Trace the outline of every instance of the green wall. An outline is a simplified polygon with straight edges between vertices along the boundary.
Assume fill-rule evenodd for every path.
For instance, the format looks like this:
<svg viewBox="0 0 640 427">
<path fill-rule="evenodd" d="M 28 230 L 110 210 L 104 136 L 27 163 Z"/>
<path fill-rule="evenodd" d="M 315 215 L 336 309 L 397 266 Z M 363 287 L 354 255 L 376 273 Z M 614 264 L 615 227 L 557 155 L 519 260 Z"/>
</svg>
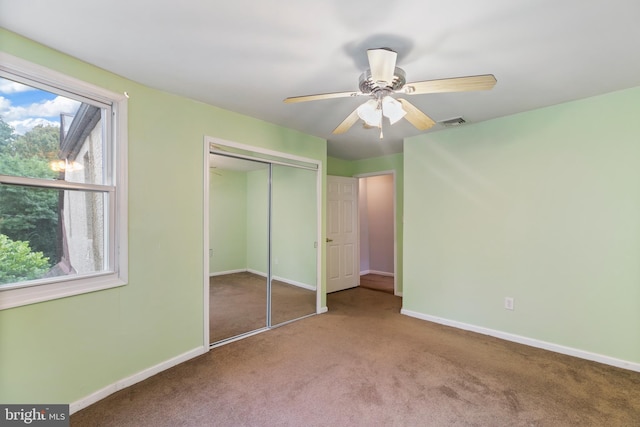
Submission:
<svg viewBox="0 0 640 427">
<path fill-rule="evenodd" d="M 327 158 L 327 174 L 347 177 L 384 171 L 395 171 L 396 213 L 397 268 L 395 272 L 398 292 L 402 294 L 404 278 L 403 267 L 404 260 L 403 251 L 403 237 L 404 231 L 403 227 L 404 207 L 404 174 L 403 153 L 396 154 L 361 160 L 351 161 L 330 157 Z"/>
<path fill-rule="evenodd" d="M 326 141 L 258 120 L 153 89 L 109 73 L 6 31 L 0 29 L 0 50 L 119 93 L 127 91 L 129 95 L 129 284 L 123 287 L 0 311 L 0 403 L 70 403 L 150 367 L 203 346 L 203 280 L 204 212 L 203 137 L 207 135 L 319 160 L 326 162 Z"/>
<path fill-rule="evenodd" d="M 327 175 L 350 177 L 353 175 L 353 161 L 327 156 Z"/>
<path fill-rule="evenodd" d="M 269 202 L 268 198 L 269 184 L 268 167 L 265 163 L 263 169 L 246 172 L 233 171 L 217 168 L 211 170 L 210 201 L 210 247 L 213 251 L 210 258 L 210 273 L 218 273 L 236 270 L 251 270 L 259 274 L 267 274 Z M 317 184 L 315 171 L 275 164 L 272 173 L 271 229 L 272 241 L 272 274 L 288 283 L 305 285 L 315 289 L 317 285 L 317 228 Z"/>
<path fill-rule="evenodd" d="M 266 168 L 247 172 L 247 190 L 246 194 L 247 212 L 247 241 L 246 245 L 247 253 L 247 268 L 252 271 L 266 275 L 268 268 L 268 239 L 269 205 L 268 195 L 269 189 L 269 174 L 268 167 L 264 166 Z"/>
<path fill-rule="evenodd" d="M 405 170 L 404 309 L 427 315 L 496 330 L 630 362 L 640 363 L 640 122 L 640 87 L 454 129 L 412 137 L 405 141 Z M 503 309 L 504 297 L 515 297 L 515 311 Z"/>
<path fill-rule="evenodd" d="M 210 233 L 209 246 L 210 250 L 209 265 L 209 273 L 215 273 L 238 270 L 245 270 L 247 265 L 247 173 L 229 170 L 210 169 L 210 208 L 209 215 Z"/>
</svg>

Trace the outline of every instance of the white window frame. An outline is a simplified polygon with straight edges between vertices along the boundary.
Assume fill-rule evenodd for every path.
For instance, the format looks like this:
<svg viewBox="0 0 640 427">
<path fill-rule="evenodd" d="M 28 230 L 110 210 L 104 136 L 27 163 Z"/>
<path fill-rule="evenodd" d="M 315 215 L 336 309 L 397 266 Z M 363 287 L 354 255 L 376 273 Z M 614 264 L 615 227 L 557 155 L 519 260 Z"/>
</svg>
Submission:
<svg viewBox="0 0 640 427">
<path fill-rule="evenodd" d="M 113 257 L 110 263 L 111 271 L 80 277 L 64 276 L 34 281 L 33 285 L 3 289 L 0 285 L 0 310 L 77 295 L 121 286 L 128 284 L 128 244 L 127 145 L 127 97 L 123 94 L 115 93 L 0 51 L 0 75 L 4 77 L 25 80 L 35 87 L 46 87 L 78 96 L 111 106 L 112 117 L 110 123 L 111 127 L 107 133 L 106 144 L 112 144 L 112 181 L 109 185 L 110 199 L 113 204 L 108 210 L 109 220 L 104 222 L 109 226 L 109 240 L 113 246 L 105 257 Z M 19 183 L 22 178 L 2 176 L 2 183 Z M 59 182 L 60 186 L 73 187 L 73 183 Z"/>
</svg>

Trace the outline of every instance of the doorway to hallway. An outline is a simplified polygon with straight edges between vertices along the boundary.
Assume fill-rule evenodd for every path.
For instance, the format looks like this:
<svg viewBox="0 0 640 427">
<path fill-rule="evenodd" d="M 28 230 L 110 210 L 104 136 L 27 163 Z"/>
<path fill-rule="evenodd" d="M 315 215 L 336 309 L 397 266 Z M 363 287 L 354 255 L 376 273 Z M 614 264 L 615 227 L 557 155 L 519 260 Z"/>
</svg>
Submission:
<svg viewBox="0 0 640 427">
<path fill-rule="evenodd" d="M 378 290 L 382 290 L 397 295 L 396 272 L 396 245 L 395 226 L 396 222 L 395 213 L 395 173 L 391 171 L 357 176 L 359 185 L 358 198 L 358 205 L 360 261 L 360 286 Z"/>
</svg>

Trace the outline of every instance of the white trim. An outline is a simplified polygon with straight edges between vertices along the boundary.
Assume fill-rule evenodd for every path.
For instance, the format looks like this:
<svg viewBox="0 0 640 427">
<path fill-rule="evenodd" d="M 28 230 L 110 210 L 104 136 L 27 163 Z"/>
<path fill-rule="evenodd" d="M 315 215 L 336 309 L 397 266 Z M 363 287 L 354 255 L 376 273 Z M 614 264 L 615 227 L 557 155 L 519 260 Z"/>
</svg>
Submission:
<svg viewBox="0 0 640 427">
<path fill-rule="evenodd" d="M 231 270 L 220 272 L 214 272 L 209 274 L 209 277 L 212 277 L 224 275 L 231 274 L 247 272 L 263 277 L 267 277 L 266 273 L 251 269 L 239 269 L 235 270 Z M 316 287 L 312 285 L 304 283 L 274 275 L 272 279 L 288 284 L 309 290 L 316 291 Z"/>
<path fill-rule="evenodd" d="M 325 236 L 323 236 L 323 230 L 326 226 L 325 222 L 326 220 L 323 216 L 323 202 L 326 197 L 323 191 L 323 180 L 327 178 L 323 167 L 323 163 L 319 161 L 316 184 L 316 217 L 317 223 L 316 242 L 315 241 L 316 250 L 316 313 L 320 314 L 326 311 L 326 306 L 322 306 L 322 297 L 324 294 L 326 300 L 326 283 L 323 283 L 324 272 L 322 270 L 323 263 L 322 262 L 325 251 Z"/>
<path fill-rule="evenodd" d="M 359 178 L 365 178 L 378 176 L 383 175 L 388 175 L 392 174 L 395 175 L 395 170 L 391 169 L 391 170 L 378 171 L 367 173 L 357 174 L 352 177 Z"/>
<path fill-rule="evenodd" d="M 4 184 L 35 186 L 39 188 L 44 188 L 68 190 L 93 191 L 104 193 L 114 193 L 117 187 L 110 185 L 105 185 L 86 183 L 79 183 L 41 178 L 21 177 L 0 174 L 0 182 Z"/>
<path fill-rule="evenodd" d="M 210 349 L 216 348 L 236 341 L 265 332 L 270 330 L 269 328 L 265 327 L 263 328 L 239 335 L 235 336 L 210 344 Z"/>
<path fill-rule="evenodd" d="M 250 272 L 246 269 L 238 269 L 234 270 L 230 270 L 218 272 L 215 272 L 209 273 L 209 277 L 213 277 L 218 276 L 232 274 L 247 272 Z M 265 277 L 267 276 L 264 274 L 255 273 Z"/>
<path fill-rule="evenodd" d="M 9 73 L 31 80 L 35 80 L 41 84 L 57 88 L 76 95 L 109 105 L 114 101 L 126 100 L 125 94 L 118 94 L 68 75 L 12 55 L 5 52 L 0 52 L 0 70 Z"/>
<path fill-rule="evenodd" d="M 394 242 L 394 272 L 398 271 L 398 250 L 397 245 L 398 240 L 397 231 L 398 224 L 397 215 L 397 185 L 397 179 L 396 172 L 394 169 L 392 172 L 393 186 L 393 214 L 394 222 L 393 226 Z M 399 292 L 398 287 L 398 282 L 396 277 L 394 273 L 394 295 L 398 295 Z"/>
<path fill-rule="evenodd" d="M 293 280 L 284 278 L 277 276 L 272 276 L 273 279 L 288 284 L 305 289 L 313 291 L 316 291 L 316 287 L 314 287 L 314 286 Z"/>
<path fill-rule="evenodd" d="M 474 325 L 438 317 L 404 309 L 401 309 L 401 314 L 427 321 L 490 336 L 525 345 L 596 362 L 638 372 L 640 372 L 640 363 L 628 361 L 565 346 L 505 332 Z"/>
<path fill-rule="evenodd" d="M 366 275 L 369 274 L 374 274 L 389 277 L 395 277 L 395 274 L 392 272 L 385 272 L 374 270 L 366 270 L 360 272 L 360 276 Z"/>
<path fill-rule="evenodd" d="M 311 287 L 316 293 L 316 314 L 323 313 L 326 308 L 321 306 L 323 292 L 327 294 L 322 285 L 323 274 L 321 270 L 322 262 L 322 252 L 324 248 L 322 235 L 324 220 L 322 213 L 323 201 L 323 184 L 324 172 L 322 160 L 309 158 L 235 142 L 212 137 L 204 135 L 204 141 L 203 170 L 204 192 L 203 196 L 204 224 L 203 253 L 204 260 L 203 265 L 203 319 L 204 325 L 203 344 L 206 348 L 210 348 L 209 324 L 209 279 L 210 275 L 209 268 L 209 198 L 209 176 L 210 166 L 209 162 L 212 146 L 217 145 L 232 147 L 249 151 L 316 165 L 316 203 L 317 207 L 316 228 L 317 241 L 316 270 L 316 288 Z M 265 276 L 266 274 L 252 270 L 245 270 L 257 274 Z M 257 160 L 269 162 L 269 159 L 257 159 Z M 287 282 L 299 286 L 300 282 L 293 283 Z M 290 166 L 297 167 L 292 164 Z"/>
<path fill-rule="evenodd" d="M 70 414 L 77 412 L 105 398 L 114 393 L 144 380 L 159 373 L 203 354 L 208 351 L 208 346 L 196 348 L 180 355 L 143 370 L 128 377 L 122 379 L 87 396 L 71 403 L 69 407 Z"/>
<path fill-rule="evenodd" d="M 259 147 L 213 137 L 205 136 L 204 138 L 207 149 L 215 149 L 215 146 L 219 145 L 231 147 L 252 152 L 264 154 L 276 157 L 314 164 L 318 167 L 317 171 L 320 171 L 320 167 L 322 163 L 320 160 L 299 156 L 288 153 L 281 152 Z M 270 161 L 270 159 L 263 159 L 256 156 L 255 160 L 270 163 L 279 163 L 276 161 Z M 289 164 L 288 166 L 296 167 L 296 164 Z M 230 152 L 229 155 L 237 154 Z"/>
<path fill-rule="evenodd" d="M 209 163 L 210 152 L 208 144 L 204 144 L 203 155 L 203 209 L 203 273 L 203 347 L 208 349 L 210 345 L 210 262 L 209 256 L 210 250 L 210 219 L 209 214 L 210 192 L 210 161 Z"/>
<path fill-rule="evenodd" d="M 126 281 L 119 279 L 115 273 L 98 276 L 73 280 L 68 279 L 55 283 L 48 283 L 36 286 L 30 286 L 13 289 L 0 290 L 0 310 L 63 298 L 117 287 L 127 285 Z"/>
<path fill-rule="evenodd" d="M 267 278 L 267 273 L 252 269 L 251 269 L 248 268 L 243 271 L 246 272 L 257 275 L 263 277 Z"/>
<path fill-rule="evenodd" d="M 322 314 L 328 312 L 328 307 L 326 306 L 321 307 L 318 311 L 318 314 Z"/>
<path fill-rule="evenodd" d="M 128 176 L 128 96 L 121 96 L 113 105 L 113 122 L 112 126 L 117 132 L 115 136 L 114 159 L 116 166 L 116 173 L 115 177 L 117 190 L 117 201 L 115 215 L 115 227 L 118 231 L 114 239 L 117 253 L 116 260 L 119 277 L 123 284 L 128 284 L 128 237 L 129 233 L 128 214 L 128 189 L 129 185 Z"/>
</svg>

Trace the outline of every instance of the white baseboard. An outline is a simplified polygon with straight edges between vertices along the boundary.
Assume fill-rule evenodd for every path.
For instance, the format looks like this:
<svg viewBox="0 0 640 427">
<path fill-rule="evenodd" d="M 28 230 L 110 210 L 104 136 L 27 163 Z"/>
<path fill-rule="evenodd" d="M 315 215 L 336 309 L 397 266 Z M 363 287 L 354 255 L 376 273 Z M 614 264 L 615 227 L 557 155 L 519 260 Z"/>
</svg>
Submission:
<svg viewBox="0 0 640 427">
<path fill-rule="evenodd" d="M 239 269 L 237 270 L 232 270 L 220 272 L 210 273 L 210 277 L 218 276 L 222 275 L 238 273 L 246 272 L 254 274 L 263 277 L 267 277 L 267 274 L 263 272 L 251 269 Z M 273 279 L 289 284 L 309 290 L 313 291 L 317 290 L 315 286 L 289 279 L 273 275 Z"/>
<path fill-rule="evenodd" d="M 242 271 L 248 272 L 253 274 L 258 275 L 262 277 L 267 277 L 267 273 L 252 269 L 246 269 Z"/>
<path fill-rule="evenodd" d="M 395 275 L 394 273 L 390 272 L 386 272 L 374 270 L 366 270 L 360 272 L 360 276 L 362 276 L 368 274 L 373 274 L 390 277 L 394 277 Z"/>
<path fill-rule="evenodd" d="M 640 372 L 640 363 L 632 362 L 586 351 L 543 341 L 518 335 L 460 322 L 412 311 L 411 310 L 401 309 L 401 314 L 427 321 L 482 334 L 491 336 L 509 341 L 518 343 L 571 356 L 601 363 L 633 371 Z"/>
<path fill-rule="evenodd" d="M 210 277 L 219 276 L 223 275 L 239 273 L 248 271 L 245 269 L 238 269 L 236 270 L 232 270 L 217 272 L 213 272 L 209 274 Z"/>
<path fill-rule="evenodd" d="M 248 268 L 244 268 L 244 269 L 231 270 L 220 272 L 218 272 L 210 274 L 210 276 L 217 276 L 221 275 L 239 273 L 243 273 L 245 272 L 257 275 L 263 277 L 267 277 L 267 273 L 260 271 Z"/>
<path fill-rule="evenodd" d="M 289 279 L 284 278 L 277 276 L 273 276 L 273 279 L 276 280 L 280 281 L 284 283 L 303 288 L 308 290 L 315 291 L 317 291 L 316 290 L 315 286 L 314 286 L 300 282 Z"/>
<path fill-rule="evenodd" d="M 103 399 L 116 392 L 146 379 L 154 375 L 207 352 L 209 348 L 199 347 L 175 357 L 143 370 L 135 374 L 116 382 L 70 404 L 69 410 L 71 414 L 81 410 Z"/>
<path fill-rule="evenodd" d="M 318 312 L 318 314 L 322 314 L 328 312 L 328 307 L 326 306 L 323 307 L 322 306 Z"/>
</svg>

